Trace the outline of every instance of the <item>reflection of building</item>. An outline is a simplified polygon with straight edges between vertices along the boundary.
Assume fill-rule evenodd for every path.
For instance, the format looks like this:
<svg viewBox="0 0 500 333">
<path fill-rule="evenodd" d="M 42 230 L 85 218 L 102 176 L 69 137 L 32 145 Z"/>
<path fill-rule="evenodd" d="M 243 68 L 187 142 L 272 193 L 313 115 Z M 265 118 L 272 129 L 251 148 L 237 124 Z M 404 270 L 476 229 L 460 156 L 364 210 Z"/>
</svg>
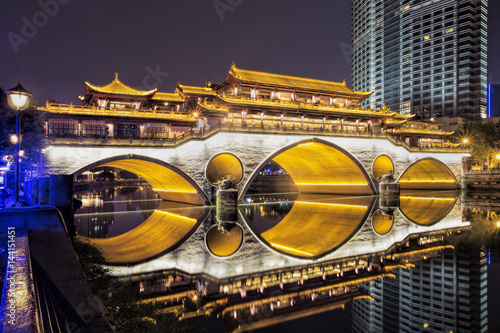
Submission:
<svg viewBox="0 0 500 333">
<path fill-rule="evenodd" d="M 457 250 L 448 249 L 439 256 L 416 263 L 414 268 L 406 269 L 399 269 L 395 271 L 396 279 L 386 279 L 378 281 L 372 281 L 364 287 L 376 301 L 359 300 L 352 303 L 353 319 L 352 323 L 353 332 L 416 332 L 421 331 L 444 332 L 484 332 L 488 331 L 487 318 L 487 272 L 486 268 L 487 260 L 484 254 L 466 255 Z"/>
<path fill-rule="evenodd" d="M 214 126 L 226 126 L 230 129 L 268 131 L 280 131 L 305 133 L 309 132 L 359 136 L 359 134 L 381 136 L 397 137 L 414 145 L 442 145 L 442 141 L 449 133 L 442 132 L 438 124 L 407 123 L 411 116 L 398 114 L 381 105 L 376 109 L 364 109 L 358 106 L 373 93 L 353 91 L 344 82 L 340 83 L 238 69 L 233 63 L 225 81 L 217 85 L 207 80 L 205 87 L 193 87 L 179 84 L 174 93 L 163 93 L 156 90 L 144 91 L 132 88 L 122 83 L 116 74 L 115 80 L 105 86 L 98 86 L 85 81 L 86 94 L 80 98 L 85 105 L 68 105 L 48 103 L 39 109 L 47 112 L 46 133 L 53 144 L 82 144 L 87 140 L 109 145 L 122 145 L 136 142 L 156 144 L 175 138 L 193 130 L 204 132 Z M 405 125 L 412 131 L 397 132 Z"/>
<path fill-rule="evenodd" d="M 452 0 L 432 1 L 415 0 L 411 1 L 388 1 L 352 0 L 352 44 L 353 48 L 352 77 L 354 90 L 375 91 L 363 104 L 374 108 L 386 101 L 389 108 L 402 114 L 416 114 L 425 119 L 436 117 L 463 116 L 472 118 L 487 117 L 487 1 Z"/>
</svg>

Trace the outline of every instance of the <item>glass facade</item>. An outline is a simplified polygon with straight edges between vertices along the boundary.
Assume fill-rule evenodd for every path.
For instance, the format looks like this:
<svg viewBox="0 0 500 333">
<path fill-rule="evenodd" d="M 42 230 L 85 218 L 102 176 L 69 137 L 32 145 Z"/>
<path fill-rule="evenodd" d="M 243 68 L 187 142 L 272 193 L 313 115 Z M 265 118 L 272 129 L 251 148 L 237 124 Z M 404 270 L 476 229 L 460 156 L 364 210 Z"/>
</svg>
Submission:
<svg viewBox="0 0 500 333">
<path fill-rule="evenodd" d="M 357 91 L 374 91 L 373 95 L 362 103 L 362 106 L 378 109 L 385 103 L 388 108 L 402 114 L 415 114 L 425 119 L 437 117 L 451 117 L 486 118 L 487 111 L 487 0 L 446 0 L 436 1 L 414 0 L 352 0 L 352 45 L 353 49 L 352 70 L 353 89 Z"/>
</svg>

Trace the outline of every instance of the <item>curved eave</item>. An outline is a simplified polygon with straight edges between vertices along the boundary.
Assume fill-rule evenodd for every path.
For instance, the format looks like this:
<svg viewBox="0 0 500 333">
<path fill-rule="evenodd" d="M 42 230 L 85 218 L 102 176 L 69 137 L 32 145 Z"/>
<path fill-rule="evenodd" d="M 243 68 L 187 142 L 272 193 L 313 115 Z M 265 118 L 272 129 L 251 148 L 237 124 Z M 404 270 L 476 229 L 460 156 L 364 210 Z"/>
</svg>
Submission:
<svg viewBox="0 0 500 333">
<path fill-rule="evenodd" d="M 211 113 L 217 113 L 222 115 L 226 115 L 229 111 L 226 109 L 218 108 L 214 106 L 209 104 L 203 103 L 198 102 L 198 105 L 205 110 L 209 111 Z"/>
<path fill-rule="evenodd" d="M 395 131 L 395 135 L 417 135 L 436 136 L 440 136 L 445 137 L 449 136 L 455 132 L 442 132 L 424 131 L 419 131 L 403 130 L 399 129 Z"/>
<path fill-rule="evenodd" d="M 408 120 L 406 119 L 404 120 L 390 120 L 385 122 L 386 126 L 391 127 L 399 126 L 406 123 Z"/>
<path fill-rule="evenodd" d="M 151 97 L 157 92 L 156 88 L 152 90 L 148 91 L 137 90 L 124 84 L 120 80 L 115 79 L 114 81 L 107 85 L 103 86 L 94 85 L 85 80 L 86 91 L 89 93 L 98 92 L 96 93 L 127 96 L 144 97 Z"/>
<path fill-rule="evenodd" d="M 281 109 L 291 109 L 299 111 L 301 110 L 309 112 L 314 111 L 323 113 L 326 112 L 331 113 L 331 115 L 336 115 L 343 116 L 350 115 L 359 117 L 360 116 L 372 117 L 381 118 L 392 117 L 396 112 L 386 113 L 376 112 L 372 111 L 368 111 L 365 109 L 347 109 L 318 106 L 296 105 L 288 103 L 286 104 L 282 104 L 274 102 L 267 102 L 248 100 L 234 100 L 225 98 L 219 95 L 218 98 L 229 105 L 233 104 L 249 107 L 271 108 L 274 109 L 278 108 Z"/>
<path fill-rule="evenodd" d="M 178 86 L 176 90 L 176 93 L 187 95 L 198 95 L 213 96 L 217 95 L 215 91 L 212 88 L 189 86 L 178 84 Z"/>
<path fill-rule="evenodd" d="M 184 102 L 184 100 L 179 94 L 175 93 L 166 93 L 156 92 L 151 99 L 154 101 L 176 102 Z"/>
</svg>

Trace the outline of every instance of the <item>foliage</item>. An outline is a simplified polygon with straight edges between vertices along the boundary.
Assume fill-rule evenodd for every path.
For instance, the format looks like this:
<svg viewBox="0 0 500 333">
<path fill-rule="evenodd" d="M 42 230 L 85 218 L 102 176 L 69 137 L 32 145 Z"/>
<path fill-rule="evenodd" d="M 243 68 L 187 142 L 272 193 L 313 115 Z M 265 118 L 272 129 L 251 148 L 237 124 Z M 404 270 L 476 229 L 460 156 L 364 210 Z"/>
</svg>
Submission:
<svg viewBox="0 0 500 333">
<path fill-rule="evenodd" d="M 491 122 L 472 121 L 468 121 L 461 127 L 450 137 L 450 141 L 458 145 L 465 147 L 470 147 L 472 150 L 471 157 L 480 161 L 487 162 L 490 167 L 493 167 L 499 163 L 496 157 L 500 152 L 500 124 Z"/>
<path fill-rule="evenodd" d="M 203 332 L 203 330 L 183 324 L 179 323 L 176 317 L 170 313 L 163 313 L 161 305 L 140 303 L 141 299 L 135 286 L 126 284 L 120 281 L 111 275 L 110 271 L 105 265 L 105 260 L 98 248 L 90 243 L 79 238 L 75 238 L 73 246 L 78 256 L 83 270 L 94 294 L 99 297 L 122 332 L 170 332 L 174 333 Z"/>
<path fill-rule="evenodd" d="M 490 212 L 480 212 L 475 214 L 471 218 L 471 227 L 465 230 L 457 237 L 452 241 L 453 245 L 465 252 L 474 252 L 478 250 L 486 251 L 488 249 L 496 250 L 500 255 L 500 229 L 496 224 L 498 219 L 493 218 L 492 214 L 497 215 Z"/>
<path fill-rule="evenodd" d="M 44 114 L 31 105 L 29 108 L 21 112 L 21 131 L 22 137 L 21 148 L 27 152 L 26 159 L 30 159 L 30 153 L 39 153 L 44 147 L 45 143 Z M 0 127 L 0 150 L 9 151 L 14 151 L 14 146 L 10 140 L 10 135 L 15 133 L 16 123 L 16 112 L 9 107 L 4 89 L 0 86 L 0 124 L 3 124 Z M 37 156 L 32 160 L 36 160 Z"/>
</svg>

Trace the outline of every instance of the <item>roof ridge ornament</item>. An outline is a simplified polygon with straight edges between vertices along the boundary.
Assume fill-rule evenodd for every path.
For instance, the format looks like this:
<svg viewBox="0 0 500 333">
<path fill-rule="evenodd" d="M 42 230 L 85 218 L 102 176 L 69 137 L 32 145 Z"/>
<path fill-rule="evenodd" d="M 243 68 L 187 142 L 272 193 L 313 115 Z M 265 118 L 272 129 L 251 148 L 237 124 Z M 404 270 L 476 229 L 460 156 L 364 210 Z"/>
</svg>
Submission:
<svg viewBox="0 0 500 333">
<path fill-rule="evenodd" d="M 119 72 L 115 72 L 115 81 L 118 81 Z"/>
</svg>

